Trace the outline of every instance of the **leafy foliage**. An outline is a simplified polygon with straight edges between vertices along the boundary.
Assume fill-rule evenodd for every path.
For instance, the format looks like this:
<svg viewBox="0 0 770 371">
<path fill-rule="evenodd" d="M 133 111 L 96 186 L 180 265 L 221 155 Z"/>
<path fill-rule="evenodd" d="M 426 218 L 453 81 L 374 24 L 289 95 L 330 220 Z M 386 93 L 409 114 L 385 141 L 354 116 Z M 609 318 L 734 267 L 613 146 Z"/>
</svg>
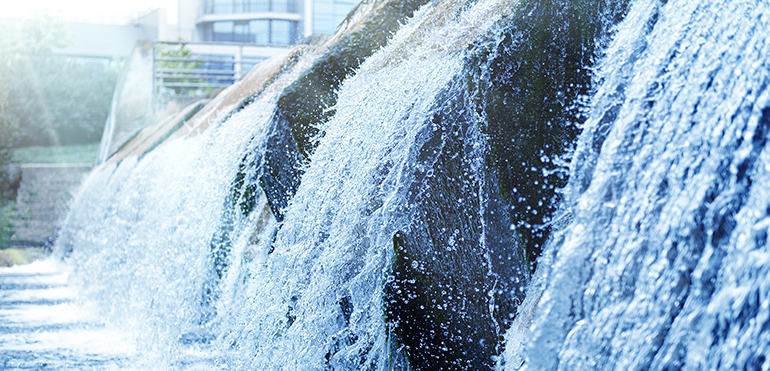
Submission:
<svg viewBox="0 0 770 371">
<path fill-rule="evenodd" d="M 8 27 L 1 32 L 6 35 L 0 43 L 0 53 L 2 63 L 0 89 L 5 100 L 3 110 L 3 129 L 11 130 L 18 134 L 18 143 L 2 143 L 3 149 L 15 145 L 54 145 L 88 143 L 98 141 L 108 114 L 114 88 L 117 81 L 120 62 L 68 57 L 54 54 L 54 50 L 69 46 L 69 38 L 62 24 L 48 17 L 24 22 L 20 27 Z"/>
<path fill-rule="evenodd" d="M 0 200 L 0 249 L 6 249 L 10 247 L 10 240 L 14 232 L 14 227 L 11 222 L 12 214 L 14 210 L 14 203 L 6 203 L 2 200 Z"/>
<path fill-rule="evenodd" d="M 191 51 L 183 43 L 178 46 L 169 44 L 169 45 L 160 44 L 156 46 L 156 58 L 188 59 L 186 61 L 182 60 L 160 60 L 156 62 L 157 69 L 182 70 L 188 70 L 191 72 L 202 67 L 205 63 L 199 62 L 191 61 L 194 57 Z M 183 95 L 206 96 L 216 90 L 216 87 L 178 86 L 166 87 L 165 93 L 171 93 L 177 95 Z M 189 83 L 200 84 L 204 83 L 204 79 L 192 77 L 188 74 L 184 73 L 174 73 L 172 77 L 164 77 L 163 82 L 168 84 L 183 83 Z"/>
<path fill-rule="evenodd" d="M 12 157 L 12 147 L 16 144 L 18 136 L 18 123 L 9 113 L 9 108 L 8 91 L 5 87 L 4 79 L 4 75 L 0 69 L 0 207 L 2 204 L 3 200 L 11 198 L 10 193 L 10 186 L 11 180 L 5 169 Z M 0 54 L 0 68 L 5 66 L 5 59 L 4 54 Z"/>
<path fill-rule="evenodd" d="M 12 149 L 18 139 L 18 121 L 10 113 L 9 90 L 6 84 L 7 67 L 9 62 L 9 55 L 4 52 L 7 44 L 11 41 L 6 38 L 0 38 L 0 249 L 7 249 L 10 245 L 10 239 L 14 232 L 13 226 L 10 220 L 12 216 L 13 206 L 12 200 L 14 195 L 11 176 L 5 169 L 10 162 L 13 154 Z"/>
</svg>

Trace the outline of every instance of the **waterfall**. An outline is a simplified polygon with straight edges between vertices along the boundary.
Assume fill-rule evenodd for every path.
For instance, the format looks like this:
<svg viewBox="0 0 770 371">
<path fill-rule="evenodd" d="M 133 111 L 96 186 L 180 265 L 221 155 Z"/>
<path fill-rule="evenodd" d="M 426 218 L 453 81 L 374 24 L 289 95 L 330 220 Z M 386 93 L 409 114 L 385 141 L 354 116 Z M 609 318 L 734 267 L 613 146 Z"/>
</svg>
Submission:
<svg viewBox="0 0 770 371">
<path fill-rule="evenodd" d="M 410 2 L 374 0 L 360 4 L 335 34 L 258 65 L 243 81 L 221 93 L 211 102 L 137 134 L 89 175 L 72 206 L 54 252 L 69 266 L 69 283 L 101 322 L 123 335 L 127 369 L 386 370 L 758 368 L 766 367 L 768 308 L 768 153 L 765 149 L 770 123 L 767 30 L 770 8 L 756 0 L 710 1 L 575 1 L 501 0 Z"/>
<path fill-rule="evenodd" d="M 555 235 L 549 253 L 551 259 L 523 353 L 527 369 L 762 369 L 767 367 L 768 281 L 767 249 L 768 207 L 768 126 L 770 122 L 769 58 L 770 46 L 764 32 L 770 20 L 768 4 L 751 1 L 635 1 L 597 69 L 598 85 L 590 106 L 590 116 L 583 129 L 571 171 L 567 208 L 571 221 Z"/>
</svg>

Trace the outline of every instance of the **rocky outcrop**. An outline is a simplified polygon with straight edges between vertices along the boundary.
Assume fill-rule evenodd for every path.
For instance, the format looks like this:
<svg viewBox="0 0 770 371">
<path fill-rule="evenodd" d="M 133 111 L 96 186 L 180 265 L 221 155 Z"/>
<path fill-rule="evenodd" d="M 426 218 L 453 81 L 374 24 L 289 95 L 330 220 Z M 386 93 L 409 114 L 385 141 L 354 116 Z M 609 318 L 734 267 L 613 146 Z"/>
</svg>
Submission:
<svg viewBox="0 0 770 371">
<path fill-rule="evenodd" d="M 319 128 L 335 113 L 330 108 L 337 102 L 337 89 L 347 76 L 354 74 L 359 65 L 377 50 L 385 45 L 403 22 L 428 0 L 397 1 L 393 0 L 379 0 L 362 3 L 358 8 L 370 9 L 361 20 L 349 25 L 335 36 L 331 45 L 290 85 L 285 88 L 279 98 L 272 121 L 270 138 L 267 145 L 260 182 L 268 198 L 273 213 L 281 220 L 281 211 L 295 193 L 303 172 L 303 167 L 317 142 L 317 136 L 323 135 Z M 353 9 L 350 18 L 362 9 Z"/>
<path fill-rule="evenodd" d="M 467 55 L 462 81 L 449 88 L 437 105 L 419 157 L 426 172 L 416 175 L 409 206 L 412 210 L 411 225 L 393 236 L 395 255 L 392 278 L 385 292 L 388 319 L 399 341 L 405 345 L 411 366 L 417 370 L 442 370 L 492 369 L 494 356 L 500 353 L 503 335 L 510 325 L 524 296 L 524 289 L 550 231 L 551 219 L 559 204 L 559 191 L 567 182 L 565 165 L 583 119 L 581 98 L 587 95 L 591 87 L 590 65 L 595 58 L 596 43 L 623 14 L 623 4 L 528 1 L 520 3 L 513 15 L 499 22 L 492 33 L 476 43 Z"/>
<path fill-rule="evenodd" d="M 450 88 L 445 97 L 454 97 L 440 104 L 427 127 L 426 140 L 418 152 L 423 172 L 416 174 L 410 192 L 411 222 L 407 228 L 396 233 L 393 238 L 395 257 L 392 268 L 392 276 L 385 290 L 387 319 L 399 342 L 404 345 L 411 365 L 415 370 L 492 369 L 492 356 L 500 352 L 500 341 L 522 298 L 529 274 L 518 234 L 509 227 L 512 223 L 506 207 L 498 195 L 496 169 L 487 169 L 481 160 L 489 149 L 477 145 L 485 142 L 482 133 L 474 121 L 473 109 L 465 94 Z"/>
</svg>

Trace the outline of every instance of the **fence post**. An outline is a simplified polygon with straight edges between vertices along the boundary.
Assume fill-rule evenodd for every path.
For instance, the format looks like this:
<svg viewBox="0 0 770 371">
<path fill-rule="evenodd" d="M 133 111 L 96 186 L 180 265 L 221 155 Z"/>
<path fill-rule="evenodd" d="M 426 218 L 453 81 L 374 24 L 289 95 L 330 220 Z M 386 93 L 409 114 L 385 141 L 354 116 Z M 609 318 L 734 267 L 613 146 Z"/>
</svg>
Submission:
<svg viewBox="0 0 770 371">
<path fill-rule="evenodd" d="M 242 70 L 243 64 L 242 66 L 243 58 L 243 45 L 238 45 L 238 46 L 235 57 L 235 61 L 234 82 L 235 82 L 241 79 L 242 75 Z"/>
<path fill-rule="evenodd" d="M 157 74 L 156 67 L 156 43 L 152 41 L 151 45 L 152 63 L 152 88 L 153 96 L 157 95 L 158 88 L 156 84 L 156 78 Z"/>
</svg>

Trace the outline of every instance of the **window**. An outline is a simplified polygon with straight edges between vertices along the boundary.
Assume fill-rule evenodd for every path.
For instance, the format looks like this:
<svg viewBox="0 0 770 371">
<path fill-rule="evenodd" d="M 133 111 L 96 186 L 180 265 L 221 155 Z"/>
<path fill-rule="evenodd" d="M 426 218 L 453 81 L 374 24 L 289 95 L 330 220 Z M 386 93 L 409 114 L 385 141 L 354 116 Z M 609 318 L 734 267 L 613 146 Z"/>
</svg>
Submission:
<svg viewBox="0 0 770 371">
<path fill-rule="evenodd" d="M 233 5 L 232 0 L 213 0 L 213 13 L 218 14 L 228 13 L 232 13 L 233 11 Z"/>
<path fill-rule="evenodd" d="M 270 2 L 269 0 L 263 0 L 259 1 L 248 1 L 245 9 L 244 12 L 269 12 L 271 7 Z"/>
<path fill-rule="evenodd" d="M 265 45 L 290 45 L 296 43 L 297 33 L 297 22 L 285 20 L 271 20 L 265 19 L 263 20 L 239 21 L 240 22 L 224 21 L 219 21 L 206 24 L 202 26 L 202 34 L 205 41 L 250 43 Z"/>
<path fill-rule="evenodd" d="M 271 44 L 285 45 L 289 45 L 294 43 L 294 22 L 289 21 L 277 20 L 271 20 Z"/>
<path fill-rule="evenodd" d="M 290 13 L 296 12 L 296 1 L 292 0 L 272 0 L 271 10 L 275 12 L 292 12 Z"/>
<path fill-rule="evenodd" d="M 221 14 L 244 13 L 273 12 L 283 12 L 294 13 L 298 12 L 297 0 L 204 0 L 203 10 L 204 14 Z"/>
<path fill-rule="evenodd" d="M 231 42 L 234 41 L 233 32 L 234 26 L 234 22 L 215 22 L 212 24 L 213 28 L 213 36 L 211 41 Z"/>
<path fill-rule="evenodd" d="M 250 42 L 256 44 L 266 45 L 270 43 L 269 33 L 270 29 L 270 20 L 254 20 L 249 22 L 250 28 Z"/>
<path fill-rule="evenodd" d="M 246 43 L 250 42 L 250 37 L 249 22 L 236 22 L 234 26 L 233 41 L 242 43 Z"/>
<path fill-rule="evenodd" d="M 314 0 L 313 23 L 313 33 L 325 33 L 329 34 L 334 32 L 339 24 L 344 20 L 350 10 L 357 3 L 350 0 Z"/>
</svg>

